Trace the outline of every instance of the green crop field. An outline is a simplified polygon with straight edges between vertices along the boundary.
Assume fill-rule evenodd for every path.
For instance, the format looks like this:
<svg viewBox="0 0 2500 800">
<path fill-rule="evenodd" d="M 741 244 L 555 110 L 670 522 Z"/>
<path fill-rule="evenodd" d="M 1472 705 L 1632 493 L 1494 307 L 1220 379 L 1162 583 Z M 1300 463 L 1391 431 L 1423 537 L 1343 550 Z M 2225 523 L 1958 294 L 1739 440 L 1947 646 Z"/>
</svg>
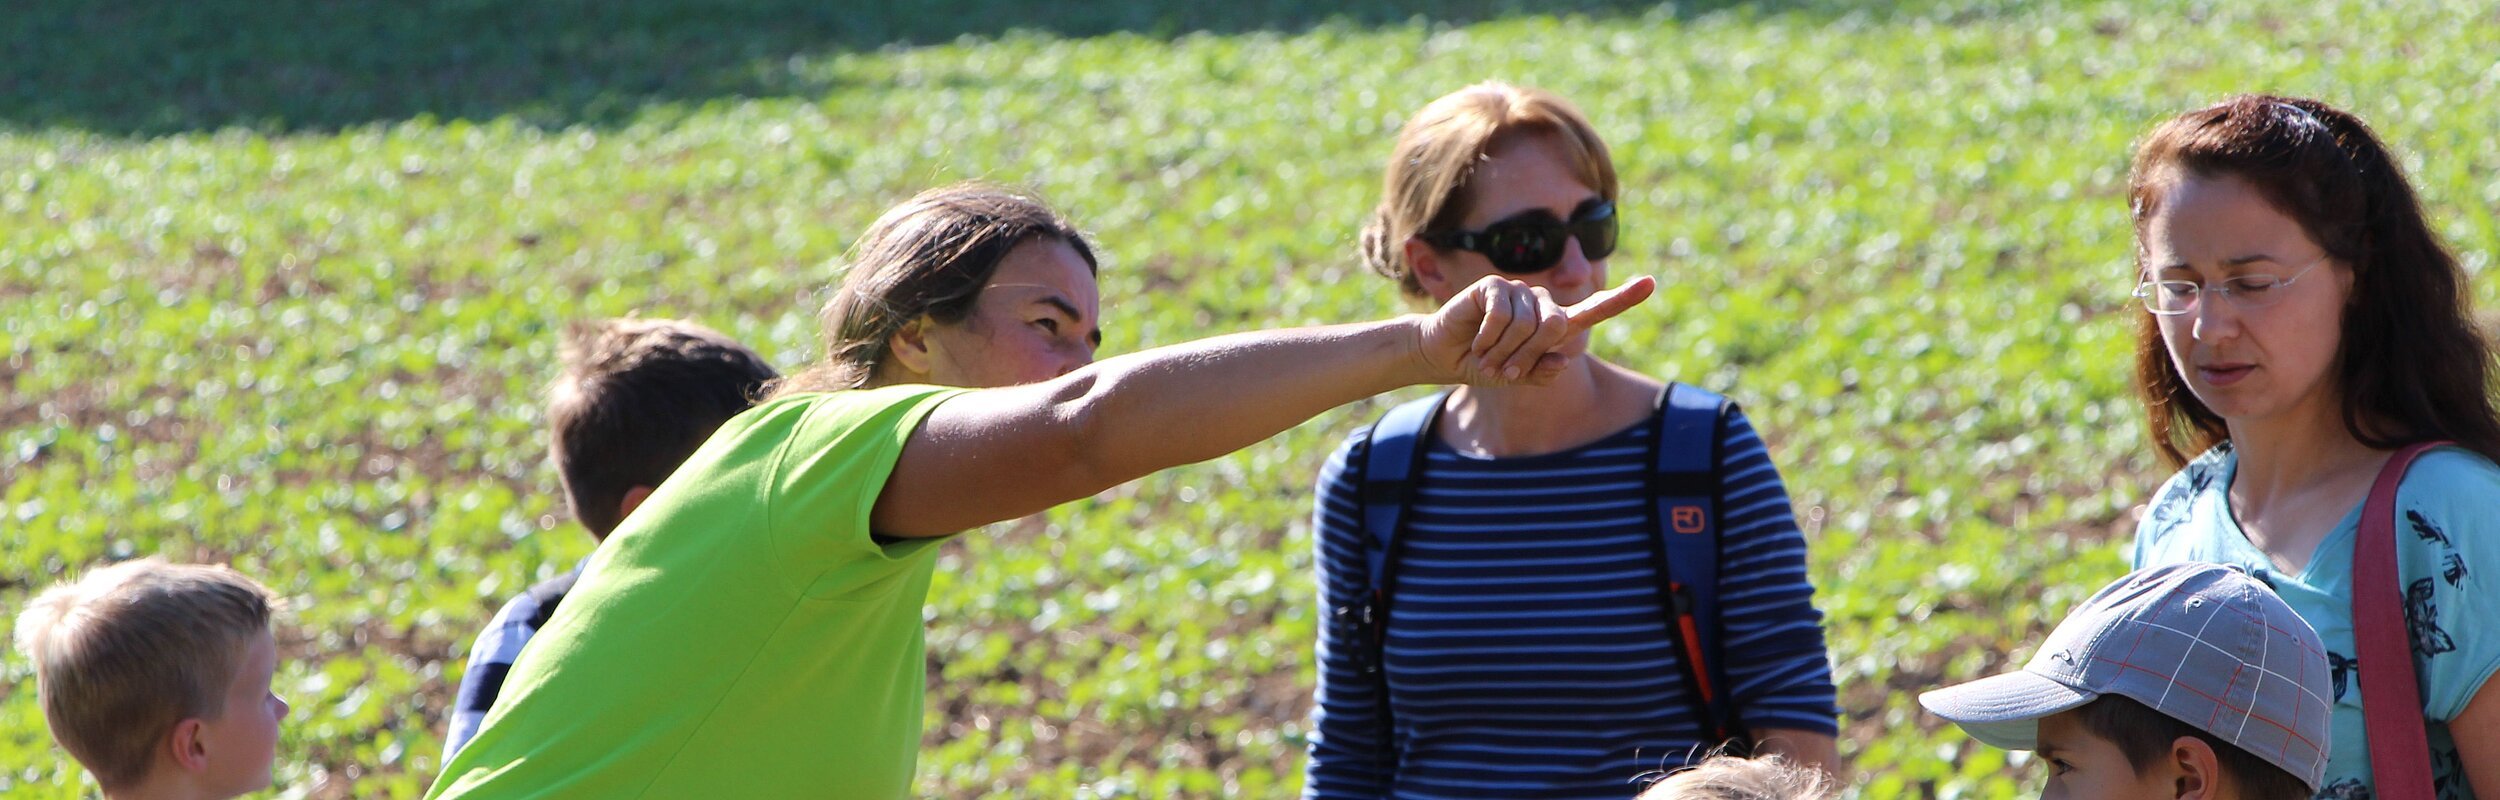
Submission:
<svg viewBox="0 0 2500 800">
<path fill-rule="evenodd" d="M 1100 238 L 1109 354 L 1254 327 L 1363 319 L 1404 310 L 1352 253 L 1402 115 L 1445 91 L 1488 77 L 1550 88 L 1578 102 L 1613 146 L 1626 190 L 1616 275 L 1657 274 L 1662 295 L 1599 333 L 1598 349 L 1627 365 L 1733 392 L 1768 436 L 1810 537 L 1860 797 L 2007 797 L 2037 785 L 2037 772 L 1920 714 L 1917 691 L 2004 667 L 2075 602 L 2120 572 L 2135 507 L 2161 479 L 2127 389 L 2129 229 L 2122 196 L 2129 141 L 2163 116 L 2245 89 L 2315 95 L 2358 111 L 2404 154 L 2437 224 L 2464 256 L 2481 309 L 2500 309 L 2500 12 L 2471 0 L 2353 0 L 2305 3 L 1987 1 L 1571 3 L 1264 0 L 1237 4 L 948 0 L 917 10 L 848 10 L 795 0 L 87 2 L 22 0 L 0 15 L 0 610 L 74 570 L 136 554 L 231 562 L 289 597 L 277 691 L 291 702 L 276 796 L 412 797 L 431 781 L 470 637 L 506 597 L 588 552 L 592 540 L 566 517 L 544 454 L 539 398 L 567 322 L 623 314 L 693 317 L 746 340 L 786 370 L 815 356 L 813 314 L 849 243 L 880 210 L 927 186 L 972 177 L 1036 188 Z M 930 684 L 920 791 L 942 797 L 1289 797 L 1299 788 L 1315 639 L 1307 488 L 1325 451 L 1383 404 L 1343 409 L 1242 452 L 949 543 L 928 605 Z M 0 794 L 29 800 L 91 796 L 93 783 L 50 744 L 23 656 L 0 657 Z"/>
</svg>

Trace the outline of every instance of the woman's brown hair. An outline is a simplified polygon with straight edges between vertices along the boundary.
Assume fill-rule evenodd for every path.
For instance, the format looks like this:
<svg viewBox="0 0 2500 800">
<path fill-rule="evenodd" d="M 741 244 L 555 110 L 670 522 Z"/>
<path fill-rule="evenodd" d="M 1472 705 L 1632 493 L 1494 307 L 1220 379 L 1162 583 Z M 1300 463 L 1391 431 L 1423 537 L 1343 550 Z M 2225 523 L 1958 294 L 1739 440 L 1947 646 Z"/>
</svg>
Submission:
<svg viewBox="0 0 2500 800">
<path fill-rule="evenodd" d="M 927 190 L 886 212 L 872 224 L 857 244 L 847 276 L 821 315 L 826 358 L 771 387 L 767 400 L 804 392 L 835 391 L 869 386 L 889 356 L 892 337 L 906 325 L 925 316 L 943 325 L 964 321 L 1005 257 L 1018 245 L 1037 238 L 1066 242 L 1091 270 L 1099 270 L 1098 258 L 1082 233 L 1040 200 L 991 184 L 968 182 Z"/>
<path fill-rule="evenodd" d="M 2493 350 L 2471 318 L 2463 271 L 2426 222 L 2417 197 L 2391 155 L 2362 120 L 2315 100 L 2243 94 L 2162 122 L 2138 145 L 2131 171 L 2129 196 L 2137 239 L 2139 280 L 2145 226 L 2183 176 L 2242 179 L 2354 275 L 2350 299 L 2343 315 L 2335 372 L 2344 426 L 2357 441 L 2386 450 L 2419 441 L 2446 439 L 2500 461 L 2500 413 L 2493 408 Z M 2136 386 L 2145 407 L 2149 435 L 2166 464 L 2174 468 L 2230 438 L 2223 420 L 2195 397 L 2168 355 L 2156 319 L 2144 313 L 2136 329 Z"/>
</svg>

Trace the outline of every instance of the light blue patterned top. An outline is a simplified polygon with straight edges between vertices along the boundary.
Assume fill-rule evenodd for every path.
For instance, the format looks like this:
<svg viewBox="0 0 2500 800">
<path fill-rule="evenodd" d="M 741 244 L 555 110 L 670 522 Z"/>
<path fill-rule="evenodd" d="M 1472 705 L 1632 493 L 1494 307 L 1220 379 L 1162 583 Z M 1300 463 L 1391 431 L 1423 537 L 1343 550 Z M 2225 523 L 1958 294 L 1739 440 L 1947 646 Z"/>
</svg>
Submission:
<svg viewBox="0 0 2500 800">
<path fill-rule="evenodd" d="M 2500 665 L 2500 560 L 2500 465 L 2460 448 L 2441 448 L 2421 456 L 2398 489 L 2397 549 L 2417 673 L 2421 676 L 2433 769 L 2440 799 L 2474 798 L 2448 727 Z M 2165 483 L 2139 527 L 2132 556 L 2136 568 L 2191 561 L 2242 565 L 2272 585 L 2291 607 L 2315 628 L 2328 650 L 2335 697 L 2329 763 L 2319 797 L 2348 800 L 2373 797 L 2359 685 L 2351 613 L 2351 569 L 2361 507 L 2349 509 L 2299 574 L 2284 574 L 2244 536 L 2232 512 L 2227 491 L 2236 472 L 2237 458 L 2227 443 L 2200 456 Z"/>
</svg>

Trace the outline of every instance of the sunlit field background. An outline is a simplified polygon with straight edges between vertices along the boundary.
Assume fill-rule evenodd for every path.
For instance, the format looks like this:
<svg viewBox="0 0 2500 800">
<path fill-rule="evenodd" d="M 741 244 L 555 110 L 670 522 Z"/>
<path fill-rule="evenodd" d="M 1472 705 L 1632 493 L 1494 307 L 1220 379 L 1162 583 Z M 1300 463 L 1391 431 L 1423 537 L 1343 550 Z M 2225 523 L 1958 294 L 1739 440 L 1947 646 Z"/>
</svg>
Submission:
<svg viewBox="0 0 2500 800">
<path fill-rule="evenodd" d="M 909 11 L 782 0 L 254 1 L 137 4 L 20 0 L 0 14 L 0 609 L 79 569 L 135 554 L 232 563 L 290 598 L 277 690 L 291 702 L 277 797 L 413 797 L 438 771 L 446 714 L 471 638 L 503 599 L 587 553 L 593 542 L 564 512 L 544 450 L 539 395 L 568 322 L 624 314 L 692 317 L 748 341 L 786 371 L 816 356 L 813 313 L 855 236 L 882 209 L 930 185 L 975 177 L 1037 189 L 1100 239 L 1109 354 L 1248 328 L 1364 319 L 1407 310 L 1352 254 L 1395 128 L 1427 99 L 1486 77 L 1550 88 L 1580 103 L 1612 145 L 1626 188 L 1615 276 L 1658 275 L 1661 296 L 1598 332 L 1598 350 L 1626 365 L 1733 393 L 1768 436 L 1809 534 L 1860 797 L 2009 797 L 2036 785 L 2037 771 L 1918 712 L 1917 691 L 2007 667 L 2073 603 L 2119 573 L 2136 506 L 2161 479 L 2127 389 L 2129 228 L 2122 198 L 2129 141 L 2162 117 L 2243 89 L 2315 95 L 2360 112 L 2400 151 L 2487 310 L 2500 307 L 2490 256 L 2500 249 L 2500 11 L 2466 2 L 1635 2 L 1011 2 L 952 0 Z M 937 797 L 1288 797 L 1298 791 L 1315 661 L 1308 489 L 1323 453 L 1384 403 L 1344 408 L 1234 456 L 1167 473 L 948 544 L 928 606 L 930 683 L 920 791 Z M 92 796 L 92 783 L 49 744 L 23 656 L 0 657 L 0 794 L 29 800 Z"/>
</svg>

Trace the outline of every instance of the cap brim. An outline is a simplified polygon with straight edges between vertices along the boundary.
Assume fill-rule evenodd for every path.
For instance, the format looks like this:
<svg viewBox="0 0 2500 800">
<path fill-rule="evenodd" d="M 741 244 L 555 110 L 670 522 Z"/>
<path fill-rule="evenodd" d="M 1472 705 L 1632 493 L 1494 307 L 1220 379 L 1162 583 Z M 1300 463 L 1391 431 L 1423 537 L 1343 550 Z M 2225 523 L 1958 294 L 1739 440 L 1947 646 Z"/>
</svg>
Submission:
<svg viewBox="0 0 2500 800">
<path fill-rule="evenodd" d="M 2082 706 L 2099 695 L 2075 688 L 2030 671 L 2014 671 L 1921 694 L 1920 702 L 1933 714 L 1958 724 L 1971 737 L 1989 745 L 2010 750 L 2036 750 L 2039 719 Z"/>
</svg>

